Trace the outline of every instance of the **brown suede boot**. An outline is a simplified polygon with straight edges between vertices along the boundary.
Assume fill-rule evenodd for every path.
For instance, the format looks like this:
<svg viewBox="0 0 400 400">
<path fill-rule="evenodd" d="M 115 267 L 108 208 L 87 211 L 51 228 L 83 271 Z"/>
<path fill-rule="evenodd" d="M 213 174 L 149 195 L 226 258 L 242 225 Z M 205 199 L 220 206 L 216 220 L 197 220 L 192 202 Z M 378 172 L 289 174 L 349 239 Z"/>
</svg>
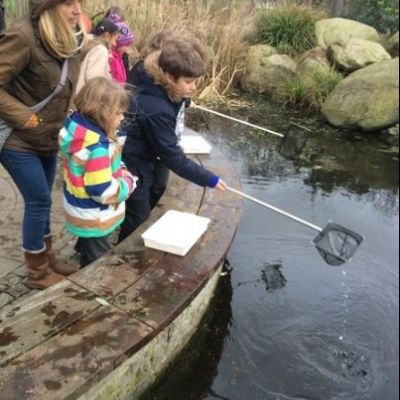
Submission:
<svg viewBox="0 0 400 400">
<path fill-rule="evenodd" d="M 69 276 L 78 271 L 77 267 L 66 262 L 61 260 L 57 259 L 53 251 L 52 240 L 52 236 L 44 238 L 44 242 L 46 246 L 46 252 L 49 262 L 49 266 L 52 270 L 58 274 L 65 276 Z"/>
<path fill-rule="evenodd" d="M 52 271 L 49 267 L 49 263 L 47 255 L 45 251 L 41 252 L 43 253 L 36 254 L 25 252 L 26 265 L 28 272 L 28 276 L 26 284 L 30 289 L 38 289 L 42 290 L 48 288 L 53 285 L 59 282 L 63 279 L 63 276 L 56 273 Z"/>
</svg>

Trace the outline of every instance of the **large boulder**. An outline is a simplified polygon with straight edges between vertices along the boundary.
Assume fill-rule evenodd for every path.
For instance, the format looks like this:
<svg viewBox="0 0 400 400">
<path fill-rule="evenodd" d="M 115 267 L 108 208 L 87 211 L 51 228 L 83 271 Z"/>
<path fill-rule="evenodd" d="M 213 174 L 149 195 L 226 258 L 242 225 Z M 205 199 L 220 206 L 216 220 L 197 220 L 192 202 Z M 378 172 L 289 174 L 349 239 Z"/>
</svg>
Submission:
<svg viewBox="0 0 400 400">
<path fill-rule="evenodd" d="M 329 47 L 329 56 L 338 68 L 347 72 L 353 72 L 375 63 L 391 59 L 391 56 L 381 44 L 363 39 L 353 38 L 346 43 L 335 43 Z"/>
<path fill-rule="evenodd" d="M 256 62 L 262 63 L 263 61 L 264 60 L 272 55 L 278 54 L 278 50 L 275 48 L 269 45 L 265 44 L 257 44 L 259 45 L 254 45 L 249 47 L 248 54 L 248 62 L 251 63 L 258 63 Z"/>
<path fill-rule="evenodd" d="M 340 83 L 328 97 L 322 109 L 322 113 L 332 125 L 346 129 L 360 129 L 367 132 L 378 131 L 385 128 L 393 126 L 399 122 L 399 59 L 396 58 L 371 65 L 352 74 Z"/>
<path fill-rule="evenodd" d="M 390 54 L 394 57 L 398 57 L 399 55 L 399 32 L 398 32 L 392 36 L 389 40 L 389 50 Z"/>
<path fill-rule="evenodd" d="M 261 57 L 257 59 L 255 56 L 256 53 L 250 52 L 248 59 L 248 66 L 245 74 L 242 80 L 242 87 L 246 90 L 261 93 L 267 93 L 275 90 L 285 84 L 288 80 L 292 79 L 295 74 L 297 66 L 296 62 L 288 56 L 284 55 L 274 54 L 267 57 Z"/>
<path fill-rule="evenodd" d="M 352 38 L 357 38 L 371 41 L 379 43 L 381 42 L 381 37 L 377 31 L 377 30 L 369 26 L 353 20 L 340 18 L 332 18 L 330 19 L 325 19 L 321 20 L 316 23 L 316 34 L 318 45 L 319 46 L 325 49 L 336 43 L 346 43 Z"/>
<path fill-rule="evenodd" d="M 317 75 L 327 75 L 331 69 L 331 65 L 327 55 L 327 50 L 317 47 L 307 52 L 299 59 L 297 67 L 297 74 L 301 81 L 307 83 L 313 83 L 313 78 Z"/>
</svg>

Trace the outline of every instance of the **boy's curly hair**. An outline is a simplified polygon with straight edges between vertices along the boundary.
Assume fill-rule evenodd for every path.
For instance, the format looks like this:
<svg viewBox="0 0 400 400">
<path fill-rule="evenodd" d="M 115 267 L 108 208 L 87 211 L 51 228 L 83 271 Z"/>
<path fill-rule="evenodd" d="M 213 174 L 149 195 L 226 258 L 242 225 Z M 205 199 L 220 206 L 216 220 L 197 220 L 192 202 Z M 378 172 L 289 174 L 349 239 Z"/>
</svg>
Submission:
<svg viewBox="0 0 400 400">
<path fill-rule="evenodd" d="M 171 30 L 167 30 L 159 33 L 150 41 L 148 46 L 144 49 L 144 65 L 146 70 L 157 84 L 164 86 L 173 100 L 177 100 L 173 88 L 166 78 L 166 74 L 172 76 L 176 81 L 183 77 L 188 78 L 199 78 L 206 73 L 209 61 L 209 56 L 206 48 L 195 38 L 181 35 Z"/>
</svg>

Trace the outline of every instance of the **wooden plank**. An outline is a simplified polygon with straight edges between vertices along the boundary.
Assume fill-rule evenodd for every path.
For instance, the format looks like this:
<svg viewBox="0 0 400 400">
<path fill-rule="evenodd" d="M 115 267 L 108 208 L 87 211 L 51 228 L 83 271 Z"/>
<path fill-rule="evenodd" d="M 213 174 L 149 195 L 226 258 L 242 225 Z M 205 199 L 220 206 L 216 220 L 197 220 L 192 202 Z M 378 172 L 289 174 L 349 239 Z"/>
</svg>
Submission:
<svg viewBox="0 0 400 400">
<path fill-rule="evenodd" d="M 0 375 L 0 391 L 2 400 L 35 400 L 39 399 L 54 400 L 77 398 L 91 386 L 103 378 L 121 364 L 127 358 L 145 344 L 145 338 L 152 334 L 152 329 L 128 316 L 123 312 L 111 306 L 104 306 L 70 326 L 58 335 L 16 359 L 6 368 L 2 369 Z"/>
<path fill-rule="evenodd" d="M 101 306 L 95 300 L 97 296 L 81 288 L 66 280 L 58 284 L 23 301 L 16 303 L 11 310 L 9 309 L 6 313 L 0 314 L 0 365 L 3 365 L 21 354 L 29 351 L 38 345 L 46 341 L 90 312 Z"/>
<path fill-rule="evenodd" d="M 136 252 L 131 260 L 127 261 L 128 256 L 122 258 L 117 255 L 108 255 L 68 278 L 78 285 L 83 287 L 100 297 L 107 298 L 111 298 L 124 290 L 138 280 L 142 274 L 152 267 L 160 255 L 148 252 L 138 253 Z"/>
<path fill-rule="evenodd" d="M 169 187 L 165 195 L 161 200 L 159 205 L 152 213 L 150 219 L 137 230 L 135 234 L 119 245 L 115 247 L 112 255 L 107 255 L 69 278 L 73 282 L 93 292 L 102 297 L 111 298 L 117 295 L 127 288 L 133 285 L 137 280 L 157 263 L 165 254 L 161 252 L 145 248 L 141 235 L 144 232 L 168 210 L 172 208 L 176 210 L 196 213 L 200 207 L 204 192 L 204 188 L 199 187 L 174 175 L 171 178 Z"/>
<path fill-rule="evenodd" d="M 240 216 L 241 200 L 212 190 L 205 190 L 179 178 L 172 176 L 167 192 L 153 213 L 149 221 L 110 254 L 61 283 L 19 304 L 6 314 L 0 317 L 0 363 L 8 365 L 0 371 L 0 391 L 2 400 L 71 399 L 79 397 L 152 339 L 190 305 L 223 261 L 235 234 Z M 140 234 L 169 209 L 190 212 L 212 219 L 210 229 L 187 256 L 183 258 L 144 248 Z M 216 148 L 210 157 L 200 157 L 205 166 L 234 186 L 238 186 L 238 177 L 223 155 Z"/>
<path fill-rule="evenodd" d="M 131 287 L 119 295 L 112 303 L 133 316 L 160 331 L 184 309 L 207 282 L 209 278 L 226 255 L 236 231 L 240 213 L 238 209 L 212 206 L 208 205 L 201 208 L 200 215 L 213 219 L 208 232 L 190 253 L 185 258 L 169 255 L 159 261 L 153 269 Z"/>
</svg>

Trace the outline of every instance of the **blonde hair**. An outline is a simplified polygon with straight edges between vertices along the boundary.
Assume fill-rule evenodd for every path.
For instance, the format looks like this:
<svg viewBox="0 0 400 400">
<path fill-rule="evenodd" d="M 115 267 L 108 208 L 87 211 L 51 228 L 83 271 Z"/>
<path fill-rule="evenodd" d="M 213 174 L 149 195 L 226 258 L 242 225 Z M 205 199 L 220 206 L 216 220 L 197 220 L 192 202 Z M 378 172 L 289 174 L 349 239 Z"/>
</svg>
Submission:
<svg viewBox="0 0 400 400">
<path fill-rule="evenodd" d="M 75 107 L 80 114 L 92 120 L 102 128 L 107 134 L 110 140 L 117 141 L 116 130 L 114 124 L 113 117 L 120 113 L 124 113 L 129 109 L 130 96 L 130 92 L 124 89 L 120 84 L 102 77 L 89 80 L 83 87 L 74 100 Z"/>
<path fill-rule="evenodd" d="M 145 71 L 154 79 L 155 83 L 162 86 L 166 89 L 169 96 L 173 101 L 182 101 L 178 94 L 177 86 L 167 78 L 167 73 L 176 81 L 183 77 L 188 78 L 199 78 L 206 73 L 208 61 L 208 55 L 205 48 L 196 39 L 187 37 L 180 37 L 172 31 L 168 30 L 157 35 L 151 40 L 149 45 L 145 54 L 144 63 Z"/>
<path fill-rule="evenodd" d="M 53 7 L 44 11 L 40 15 L 38 22 L 38 26 L 39 34 L 44 45 L 51 55 L 57 58 L 62 59 L 74 57 L 82 48 L 86 39 L 86 34 L 81 21 L 78 26 L 78 32 L 74 32 L 65 20 L 59 11 L 58 7 Z"/>
</svg>

